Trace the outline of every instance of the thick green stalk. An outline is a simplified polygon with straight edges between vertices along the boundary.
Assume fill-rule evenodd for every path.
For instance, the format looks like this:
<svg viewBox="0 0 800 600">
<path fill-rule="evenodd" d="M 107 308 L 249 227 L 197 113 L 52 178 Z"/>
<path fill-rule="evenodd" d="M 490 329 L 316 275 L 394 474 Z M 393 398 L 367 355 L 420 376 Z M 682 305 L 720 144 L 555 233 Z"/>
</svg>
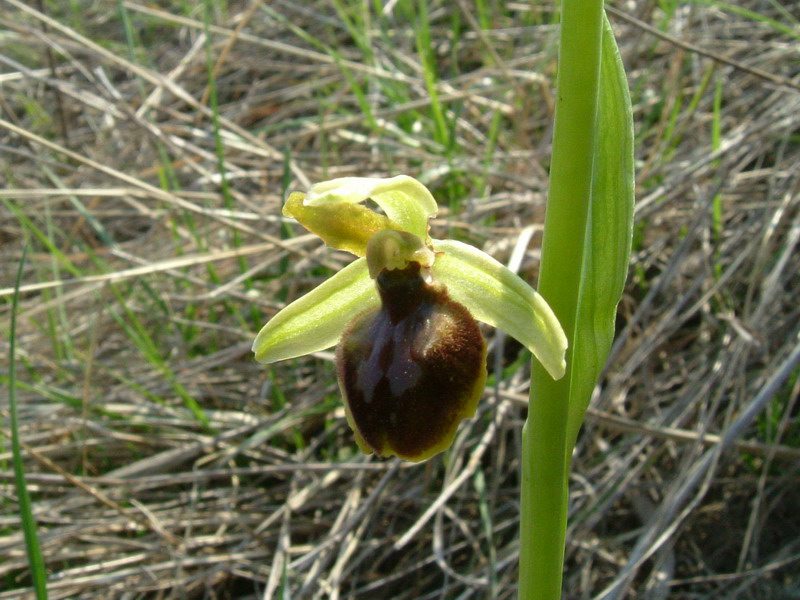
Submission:
<svg viewBox="0 0 800 600">
<path fill-rule="evenodd" d="M 563 0 L 562 7 L 556 111 L 550 178 L 550 186 L 538 290 L 553 309 L 569 339 L 566 375 L 558 381 L 552 380 L 538 362 L 534 361 L 529 412 L 523 435 L 519 599 L 524 600 L 559 600 L 561 592 L 567 509 L 567 476 L 569 460 L 566 436 L 572 370 L 571 359 L 590 206 L 596 129 L 603 7 L 602 0 Z"/>
</svg>

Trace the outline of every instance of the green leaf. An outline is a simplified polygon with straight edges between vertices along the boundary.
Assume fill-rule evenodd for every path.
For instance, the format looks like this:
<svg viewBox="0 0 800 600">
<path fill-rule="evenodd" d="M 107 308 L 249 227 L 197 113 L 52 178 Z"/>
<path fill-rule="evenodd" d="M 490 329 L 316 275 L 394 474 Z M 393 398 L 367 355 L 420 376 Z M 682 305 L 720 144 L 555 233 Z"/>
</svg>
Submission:
<svg viewBox="0 0 800 600">
<path fill-rule="evenodd" d="M 634 138 L 631 103 L 623 64 L 608 19 L 604 18 L 598 113 L 598 134 L 596 140 L 594 174 L 592 184 L 592 201 L 574 342 L 572 352 L 572 370 L 567 437 L 568 449 L 573 447 L 594 387 L 607 358 L 614 336 L 616 312 L 627 276 L 632 235 L 634 196 Z"/>
<path fill-rule="evenodd" d="M 260 331 L 252 345 L 256 360 L 263 363 L 270 363 L 295 357 L 325 349 L 336 344 L 347 326 L 360 313 L 379 306 L 380 300 L 373 281 L 369 276 L 366 259 L 362 258 L 355 261 L 316 288 L 287 306 L 274 316 Z"/>
<path fill-rule="evenodd" d="M 555 315 L 544 299 L 517 275 L 485 253 L 469 245 L 453 240 L 433 240 L 433 247 L 437 254 L 432 270 L 434 280 L 443 283 L 452 299 L 466 306 L 476 319 L 501 329 L 519 341 L 529 349 L 555 380 L 562 377 L 565 371 L 565 353 L 567 346 L 567 339 Z"/>
</svg>

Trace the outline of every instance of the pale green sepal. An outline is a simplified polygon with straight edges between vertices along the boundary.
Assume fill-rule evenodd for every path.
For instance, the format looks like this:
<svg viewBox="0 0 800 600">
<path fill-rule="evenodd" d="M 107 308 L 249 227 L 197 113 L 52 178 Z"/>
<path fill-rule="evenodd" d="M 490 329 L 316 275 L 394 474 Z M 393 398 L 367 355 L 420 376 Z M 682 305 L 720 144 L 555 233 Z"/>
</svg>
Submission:
<svg viewBox="0 0 800 600">
<path fill-rule="evenodd" d="M 474 247 L 454 240 L 433 240 L 433 246 L 436 256 L 432 271 L 434 281 L 443 283 L 452 299 L 466 306 L 477 320 L 502 329 L 528 348 L 555 380 L 564 376 L 566 366 L 565 357 L 567 339 L 556 316 L 543 298 L 517 275 L 488 255 Z"/>
<path fill-rule="evenodd" d="M 263 363 L 270 363 L 296 357 L 325 349 L 334 345 L 338 342 L 348 324 L 359 314 L 369 309 L 379 307 L 380 301 L 374 282 L 369 276 L 366 259 L 360 258 L 308 293 L 294 301 L 279 312 L 261 329 L 252 346 L 256 360 Z"/>
<path fill-rule="evenodd" d="M 372 178 L 350 177 L 340 178 L 318 183 L 311 187 L 305 199 L 306 206 L 319 206 L 329 203 L 359 203 L 371 199 L 381 207 L 388 218 L 402 229 L 424 240 L 428 240 L 428 220 L 438 212 L 437 203 L 428 189 L 417 180 L 405 175 L 399 175 L 391 178 Z"/>
</svg>

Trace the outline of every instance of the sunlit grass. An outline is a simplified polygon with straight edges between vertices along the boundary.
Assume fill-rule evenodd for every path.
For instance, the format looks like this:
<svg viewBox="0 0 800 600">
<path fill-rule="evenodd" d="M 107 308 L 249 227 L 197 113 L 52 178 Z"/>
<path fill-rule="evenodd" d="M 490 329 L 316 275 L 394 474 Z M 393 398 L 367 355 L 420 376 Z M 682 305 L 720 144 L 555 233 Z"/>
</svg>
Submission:
<svg viewBox="0 0 800 600">
<path fill-rule="evenodd" d="M 15 290 L 11 304 L 11 315 L 9 337 L 8 398 L 10 419 L 11 445 L 13 458 L 14 482 L 18 506 L 19 516 L 24 536 L 31 579 L 37 600 L 44 600 L 48 597 L 47 590 L 47 574 L 38 534 L 36 518 L 33 513 L 31 498 L 27 488 L 20 430 L 20 424 L 17 400 L 16 358 L 17 330 L 17 312 L 19 305 L 19 293 L 27 252 L 27 246 L 25 246 L 18 266 L 15 283 Z"/>
</svg>

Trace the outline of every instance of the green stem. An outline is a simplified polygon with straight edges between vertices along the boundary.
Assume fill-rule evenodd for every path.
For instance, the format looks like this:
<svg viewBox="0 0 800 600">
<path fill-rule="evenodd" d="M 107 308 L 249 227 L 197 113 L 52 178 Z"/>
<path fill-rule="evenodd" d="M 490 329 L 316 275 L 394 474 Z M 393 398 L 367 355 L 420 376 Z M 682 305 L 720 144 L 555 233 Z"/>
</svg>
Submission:
<svg viewBox="0 0 800 600">
<path fill-rule="evenodd" d="M 602 0 L 563 0 L 562 5 L 556 111 L 550 178 L 550 192 L 546 216 L 539 284 L 539 291 L 552 307 L 570 341 L 566 375 L 558 381 L 553 381 L 538 363 L 534 360 L 529 411 L 523 434 L 519 596 L 520 600 L 559 600 L 561 593 L 567 511 L 567 477 L 571 449 L 567 448 L 566 434 L 572 373 L 571 360 L 591 194 L 596 130 L 603 6 Z"/>
</svg>

